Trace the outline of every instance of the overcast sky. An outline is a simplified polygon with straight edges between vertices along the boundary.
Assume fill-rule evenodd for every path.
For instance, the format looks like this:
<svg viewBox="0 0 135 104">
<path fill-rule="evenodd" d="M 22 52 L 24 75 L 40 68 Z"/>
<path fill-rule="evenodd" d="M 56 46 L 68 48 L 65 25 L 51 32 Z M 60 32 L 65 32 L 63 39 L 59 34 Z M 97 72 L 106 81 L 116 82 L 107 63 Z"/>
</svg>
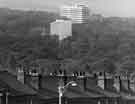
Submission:
<svg viewBox="0 0 135 104">
<path fill-rule="evenodd" d="M 105 16 L 117 16 L 124 17 L 122 16 L 127 17 L 135 17 L 135 0 L 0 0 L 0 7 L 18 8 L 23 9 L 39 9 L 43 10 L 47 8 L 56 8 L 60 6 L 65 4 L 69 5 L 73 3 L 79 3 L 81 2 L 85 4 L 88 4 L 90 9 L 93 11 L 91 12 L 99 13 Z"/>
</svg>

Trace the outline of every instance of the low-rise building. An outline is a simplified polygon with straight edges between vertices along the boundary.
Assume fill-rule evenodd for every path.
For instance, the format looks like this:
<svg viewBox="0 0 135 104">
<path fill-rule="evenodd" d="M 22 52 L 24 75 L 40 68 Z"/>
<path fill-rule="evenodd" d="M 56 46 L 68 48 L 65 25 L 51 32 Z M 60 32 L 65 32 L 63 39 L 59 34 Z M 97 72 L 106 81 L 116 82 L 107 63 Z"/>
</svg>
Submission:
<svg viewBox="0 0 135 104">
<path fill-rule="evenodd" d="M 68 20 L 57 20 L 55 21 L 50 23 L 50 34 L 53 35 L 58 35 L 60 40 L 61 40 L 69 36 L 72 36 L 72 21 Z"/>
</svg>

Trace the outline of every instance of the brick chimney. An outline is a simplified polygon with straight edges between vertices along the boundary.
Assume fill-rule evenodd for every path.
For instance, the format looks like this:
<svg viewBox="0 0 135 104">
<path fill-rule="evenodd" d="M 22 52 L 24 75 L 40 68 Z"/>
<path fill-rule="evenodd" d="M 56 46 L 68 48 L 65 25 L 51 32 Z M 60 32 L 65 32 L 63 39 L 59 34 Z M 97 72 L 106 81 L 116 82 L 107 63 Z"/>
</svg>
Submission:
<svg viewBox="0 0 135 104">
<path fill-rule="evenodd" d="M 87 77 L 84 77 L 83 80 L 83 86 L 85 92 L 87 89 Z"/>
<path fill-rule="evenodd" d="M 22 67 L 18 67 L 17 70 L 17 80 L 24 84 L 25 83 L 25 79 L 24 81 L 25 78 L 24 77 L 24 71 Z"/>
<path fill-rule="evenodd" d="M 42 76 L 43 75 L 39 74 L 38 79 L 38 89 L 41 89 L 42 87 Z"/>
<path fill-rule="evenodd" d="M 84 91 L 86 90 L 86 85 L 87 87 L 86 83 L 87 85 L 87 79 L 85 75 L 85 72 L 79 71 L 77 71 L 73 73 L 73 76 L 77 77 L 79 85 L 81 85 Z"/>
<path fill-rule="evenodd" d="M 88 76 L 86 80 L 86 89 L 88 89 L 92 87 L 93 85 L 95 87 L 97 84 L 97 75 L 95 74 L 92 76 Z"/>
<path fill-rule="evenodd" d="M 131 73 L 133 74 L 130 74 L 130 79 L 129 84 L 130 82 L 129 86 L 131 91 L 134 92 L 135 92 L 135 73 Z"/>
<path fill-rule="evenodd" d="M 103 72 L 98 72 L 97 75 L 97 84 L 100 88 L 105 89 L 105 73 Z"/>
<path fill-rule="evenodd" d="M 133 92 L 135 92 L 135 81 L 134 80 L 130 80 L 130 90 Z"/>
<path fill-rule="evenodd" d="M 36 89 L 42 88 L 41 87 L 41 85 L 42 77 L 39 73 L 35 72 L 30 72 L 28 76 L 27 77 L 27 84 Z"/>
<path fill-rule="evenodd" d="M 121 90 L 121 80 L 119 75 L 115 75 L 114 77 L 114 81 L 113 86 L 116 90 L 118 92 L 122 91 Z"/>
<path fill-rule="evenodd" d="M 113 88 L 114 80 L 112 75 L 108 73 L 105 73 L 104 84 L 104 88 L 109 90 L 113 90 Z"/>
<path fill-rule="evenodd" d="M 86 88 L 87 84 L 86 86 L 87 82 L 87 79 L 85 75 L 85 72 L 80 71 L 79 74 L 78 78 L 80 78 L 82 85 L 84 91 L 86 91 Z"/>
<path fill-rule="evenodd" d="M 130 89 L 130 83 L 128 75 L 122 75 L 120 76 L 121 82 L 121 91 L 129 91 Z"/>
</svg>

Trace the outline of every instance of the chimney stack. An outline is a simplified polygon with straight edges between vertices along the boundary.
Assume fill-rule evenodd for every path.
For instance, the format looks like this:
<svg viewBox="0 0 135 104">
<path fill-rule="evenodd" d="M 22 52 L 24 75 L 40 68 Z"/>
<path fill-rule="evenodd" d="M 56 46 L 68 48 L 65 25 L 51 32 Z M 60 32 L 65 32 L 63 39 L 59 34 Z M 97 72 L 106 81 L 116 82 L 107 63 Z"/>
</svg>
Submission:
<svg viewBox="0 0 135 104">
<path fill-rule="evenodd" d="M 120 77 L 121 81 L 121 90 L 124 91 L 129 91 L 130 87 L 129 84 L 130 86 L 129 80 L 129 76 L 128 78 L 127 72 L 124 76 L 123 73 Z"/>
<path fill-rule="evenodd" d="M 131 91 L 134 92 L 135 92 L 135 73 L 131 73 L 133 74 L 130 74 L 130 82 L 129 80 L 130 85 L 129 86 Z"/>
<path fill-rule="evenodd" d="M 113 90 L 114 79 L 113 78 L 111 74 L 109 73 L 105 73 L 104 86 L 105 89 Z"/>
<path fill-rule="evenodd" d="M 38 72 L 37 73 L 35 69 L 33 72 L 32 70 L 29 74 L 30 77 L 29 78 L 28 82 L 30 86 L 36 89 L 39 89 L 41 86 L 41 79 L 42 81 L 41 77 L 42 78 L 40 74 Z"/>
<path fill-rule="evenodd" d="M 130 80 L 130 90 L 133 92 L 135 92 L 135 81 L 134 80 Z"/>
<path fill-rule="evenodd" d="M 98 72 L 97 75 L 97 85 L 103 89 L 105 89 L 105 73 L 103 72 Z"/>
<path fill-rule="evenodd" d="M 117 76 L 114 76 L 114 82 L 113 86 L 116 90 L 118 92 L 122 91 L 121 90 L 121 80 L 119 75 L 115 75 Z"/>
<path fill-rule="evenodd" d="M 80 85 L 82 85 L 84 91 L 86 91 L 87 87 L 87 79 L 85 75 L 85 72 L 80 72 L 82 71 L 78 72 L 77 73 L 77 77 L 80 83 Z"/>
<path fill-rule="evenodd" d="M 88 78 L 84 77 L 83 82 L 84 91 L 88 90 L 87 89 L 87 79 Z"/>
<path fill-rule="evenodd" d="M 39 74 L 38 79 L 38 89 L 41 89 L 42 87 L 42 76 L 43 75 Z"/>
<path fill-rule="evenodd" d="M 25 81 L 23 80 L 25 79 L 24 76 L 24 72 L 23 67 L 18 67 L 17 70 L 17 80 L 24 84 Z"/>
</svg>

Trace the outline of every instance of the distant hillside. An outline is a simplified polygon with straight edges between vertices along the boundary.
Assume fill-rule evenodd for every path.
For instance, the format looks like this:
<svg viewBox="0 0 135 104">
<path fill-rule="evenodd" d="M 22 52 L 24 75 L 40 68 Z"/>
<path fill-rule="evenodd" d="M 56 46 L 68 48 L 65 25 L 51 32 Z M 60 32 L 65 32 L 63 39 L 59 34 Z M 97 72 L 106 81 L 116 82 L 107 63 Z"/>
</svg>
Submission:
<svg viewBox="0 0 135 104">
<path fill-rule="evenodd" d="M 34 33 L 35 34 L 40 34 L 40 33 L 42 29 L 40 28 L 45 28 L 47 33 L 49 33 L 49 26 L 50 22 L 54 21 L 55 19 L 60 18 L 58 14 L 54 12 L 36 11 L 24 11 L 11 9 L 5 8 L 0 8 L 0 35 L 4 34 L 15 35 L 21 35 L 21 36 L 25 35 L 30 35 Z M 92 31 L 96 31 L 97 33 L 99 32 L 100 34 L 103 33 L 107 34 L 119 32 L 124 32 L 124 33 L 128 32 L 129 35 L 134 35 L 135 31 L 135 19 L 133 18 L 125 18 L 111 17 L 105 18 L 101 16 L 99 19 L 102 18 L 102 21 L 94 20 L 92 22 L 90 18 L 90 20 L 87 24 L 83 25 L 80 25 L 81 29 L 86 32 L 87 31 L 91 30 Z M 83 32 L 78 30 L 77 32 L 82 33 L 80 32 Z M 75 26 L 77 27 L 76 24 Z M 74 29 L 73 30 L 74 32 Z"/>
<path fill-rule="evenodd" d="M 34 11 L 29 11 L 13 10 L 5 8 L 0 8 L 0 35 L 4 34 L 15 35 L 29 35 L 32 29 L 32 32 L 34 28 L 39 28 L 39 27 L 43 28 L 42 27 L 47 29 L 48 32 L 49 26 L 48 26 L 50 22 L 54 21 L 57 17 L 58 19 L 58 14 L 57 14 L 53 12 Z"/>
</svg>

